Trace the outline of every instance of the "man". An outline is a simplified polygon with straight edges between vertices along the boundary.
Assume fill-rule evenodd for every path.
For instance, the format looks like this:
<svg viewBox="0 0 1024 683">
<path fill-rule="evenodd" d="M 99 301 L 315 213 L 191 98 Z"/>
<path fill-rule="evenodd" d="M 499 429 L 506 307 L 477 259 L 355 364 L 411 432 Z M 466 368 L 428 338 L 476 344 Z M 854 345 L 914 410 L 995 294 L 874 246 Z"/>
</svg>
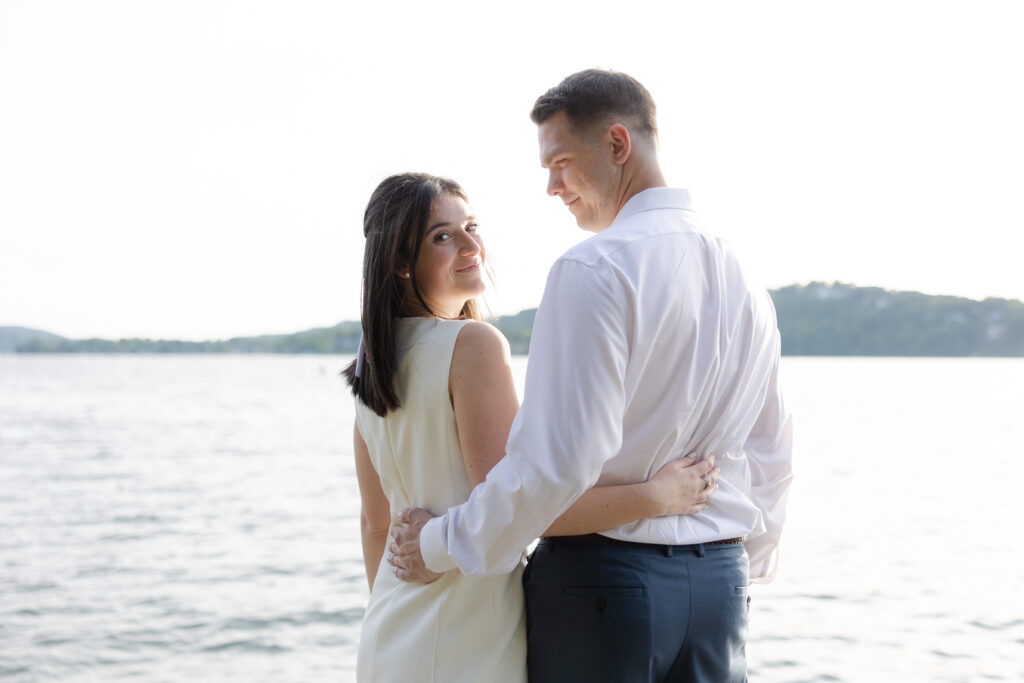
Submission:
<svg viewBox="0 0 1024 683">
<path fill-rule="evenodd" d="M 473 575 L 512 570 L 524 549 L 589 486 L 645 480 L 671 459 L 687 453 L 717 456 L 719 488 L 707 509 L 695 515 L 647 519 L 597 535 L 543 539 L 532 556 L 524 580 L 527 604 L 530 681 L 746 681 L 745 643 L 748 580 L 771 580 L 791 473 L 791 426 L 777 383 L 780 345 L 774 310 L 767 293 L 747 283 L 729 246 L 700 230 L 686 191 L 667 187 L 658 163 L 655 104 L 644 87 L 626 74 L 591 69 L 572 75 L 538 99 L 530 116 L 538 124 L 541 162 L 549 172 L 548 193 L 563 200 L 580 227 L 598 234 L 568 250 L 552 267 L 534 325 L 523 404 L 513 424 L 505 456 L 466 502 L 434 520 L 425 510 L 406 511 L 393 534 L 396 572 L 401 578 L 425 582 L 454 567 Z"/>
</svg>

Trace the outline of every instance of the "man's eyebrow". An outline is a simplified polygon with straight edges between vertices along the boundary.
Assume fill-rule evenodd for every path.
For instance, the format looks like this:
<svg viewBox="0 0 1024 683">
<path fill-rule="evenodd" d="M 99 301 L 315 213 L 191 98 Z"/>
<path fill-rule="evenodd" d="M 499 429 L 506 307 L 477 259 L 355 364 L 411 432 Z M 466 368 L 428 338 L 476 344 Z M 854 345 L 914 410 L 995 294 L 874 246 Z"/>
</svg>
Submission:
<svg viewBox="0 0 1024 683">
<path fill-rule="evenodd" d="M 565 148 L 560 148 L 553 151 L 546 156 L 542 157 L 540 161 L 542 168 L 546 168 L 557 159 L 567 154 L 569 150 Z"/>
</svg>

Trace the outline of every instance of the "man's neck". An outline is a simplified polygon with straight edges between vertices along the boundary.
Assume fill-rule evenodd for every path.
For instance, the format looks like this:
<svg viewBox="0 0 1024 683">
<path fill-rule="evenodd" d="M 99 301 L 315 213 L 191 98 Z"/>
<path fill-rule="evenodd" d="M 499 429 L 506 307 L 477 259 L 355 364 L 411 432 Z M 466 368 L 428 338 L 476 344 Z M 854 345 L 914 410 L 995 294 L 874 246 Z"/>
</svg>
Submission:
<svg viewBox="0 0 1024 683">
<path fill-rule="evenodd" d="M 638 194 L 648 189 L 659 187 L 667 187 L 667 183 L 659 167 L 655 164 L 654 167 L 638 169 L 634 172 L 625 174 L 617 195 L 616 215 L 618 215 L 629 200 Z"/>
</svg>

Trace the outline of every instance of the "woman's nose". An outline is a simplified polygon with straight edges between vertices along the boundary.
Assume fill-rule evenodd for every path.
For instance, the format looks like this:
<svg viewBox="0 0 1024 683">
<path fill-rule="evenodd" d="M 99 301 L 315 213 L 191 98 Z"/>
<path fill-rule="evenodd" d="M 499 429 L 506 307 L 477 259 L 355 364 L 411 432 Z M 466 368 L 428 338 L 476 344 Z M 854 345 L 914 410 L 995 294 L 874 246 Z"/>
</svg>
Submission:
<svg viewBox="0 0 1024 683">
<path fill-rule="evenodd" d="M 464 232 L 460 245 L 460 250 L 463 254 L 472 255 L 477 253 L 481 250 L 481 246 L 479 238 L 469 233 Z"/>
</svg>

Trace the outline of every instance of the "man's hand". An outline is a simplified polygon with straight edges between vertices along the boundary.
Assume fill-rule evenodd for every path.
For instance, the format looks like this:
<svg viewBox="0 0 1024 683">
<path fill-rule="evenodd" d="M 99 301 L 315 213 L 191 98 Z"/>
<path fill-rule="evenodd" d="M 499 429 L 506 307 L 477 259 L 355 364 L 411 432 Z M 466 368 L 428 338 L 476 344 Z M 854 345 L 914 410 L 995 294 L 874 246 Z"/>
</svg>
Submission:
<svg viewBox="0 0 1024 683">
<path fill-rule="evenodd" d="M 393 539 L 389 546 L 388 562 L 392 565 L 395 576 L 404 581 L 428 584 L 443 576 L 426 568 L 420 549 L 420 534 L 423 527 L 434 515 L 422 508 L 404 509 L 398 516 L 398 524 L 392 527 L 391 532 Z"/>
</svg>

